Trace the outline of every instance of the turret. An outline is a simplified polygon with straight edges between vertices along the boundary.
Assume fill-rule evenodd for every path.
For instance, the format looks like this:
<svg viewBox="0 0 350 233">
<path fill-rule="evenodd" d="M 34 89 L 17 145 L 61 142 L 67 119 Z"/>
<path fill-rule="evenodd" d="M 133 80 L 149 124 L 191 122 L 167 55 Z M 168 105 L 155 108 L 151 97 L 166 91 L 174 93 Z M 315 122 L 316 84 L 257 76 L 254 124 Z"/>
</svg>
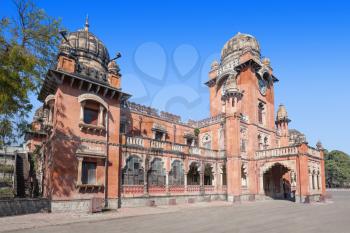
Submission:
<svg viewBox="0 0 350 233">
<path fill-rule="evenodd" d="M 275 123 L 277 128 L 278 136 L 280 136 L 280 147 L 290 146 L 289 145 L 289 132 L 288 125 L 291 120 L 288 117 L 288 115 L 285 106 L 281 104 L 278 109 Z"/>
</svg>

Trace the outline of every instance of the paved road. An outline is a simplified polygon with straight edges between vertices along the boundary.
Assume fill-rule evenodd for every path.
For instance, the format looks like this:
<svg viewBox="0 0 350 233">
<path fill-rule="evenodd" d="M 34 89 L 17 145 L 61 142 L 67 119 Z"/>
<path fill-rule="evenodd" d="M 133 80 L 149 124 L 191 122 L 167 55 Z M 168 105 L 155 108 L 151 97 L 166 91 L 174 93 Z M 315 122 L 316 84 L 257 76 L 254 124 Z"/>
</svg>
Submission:
<svg viewBox="0 0 350 233">
<path fill-rule="evenodd" d="M 210 232 L 221 233 L 219 232 L 242 233 L 248 232 L 271 233 L 286 233 L 290 232 L 305 233 L 350 233 L 350 192 L 332 192 L 334 203 L 320 204 L 301 204 L 282 201 L 272 201 L 248 203 L 230 206 L 211 207 L 204 209 L 186 209 L 171 213 L 124 218 L 95 222 L 76 223 L 62 226 L 54 226 L 20 231 L 17 232 L 54 233 L 63 232 L 86 233 L 95 233 L 100 232 L 107 233 L 111 232 L 134 233 L 169 233 L 182 232 L 180 233 Z"/>
</svg>

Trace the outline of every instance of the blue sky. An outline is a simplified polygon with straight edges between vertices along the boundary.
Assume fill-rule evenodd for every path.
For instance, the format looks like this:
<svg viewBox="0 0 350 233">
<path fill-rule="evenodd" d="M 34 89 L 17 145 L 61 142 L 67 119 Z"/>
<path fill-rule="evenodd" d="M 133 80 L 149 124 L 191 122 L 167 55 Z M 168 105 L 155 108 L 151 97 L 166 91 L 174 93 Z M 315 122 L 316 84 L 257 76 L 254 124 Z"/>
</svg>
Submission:
<svg viewBox="0 0 350 233">
<path fill-rule="evenodd" d="M 189 118 L 200 119 L 208 116 L 209 106 L 207 89 L 201 84 L 206 80 L 211 61 L 220 58 L 220 51 L 225 42 L 238 32 L 253 34 L 259 41 L 263 56 L 269 57 L 275 74 L 281 80 L 275 87 L 275 104 L 284 103 L 292 120 L 290 127 L 295 128 L 306 134 L 310 145 L 314 145 L 320 139 L 328 150 L 337 149 L 350 153 L 350 142 L 348 134 L 350 130 L 350 111 L 349 107 L 350 93 L 350 79 L 348 69 L 350 65 L 350 4 L 345 1 L 287 1 L 241 1 L 211 1 L 207 3 L 198 1 L 101 1 L 62 1 L 36 1 L 37 5 L 45 9 L 48 14 L 62 18 L 63 25 L 69 30 L 75 30 L 83 27 L 86 15 L 89 14 L 90 30 L 104 42 L 112 57 L 118 50 L 124 56 L 118 60 L 123 76 L 122 83 L 124 90 L 134 94 L 134 101 L 170 111 L 181 116 L 186 120 Z M 11 1 L 0 0 L 0 17 L 14 13 Z"/>
</svg>

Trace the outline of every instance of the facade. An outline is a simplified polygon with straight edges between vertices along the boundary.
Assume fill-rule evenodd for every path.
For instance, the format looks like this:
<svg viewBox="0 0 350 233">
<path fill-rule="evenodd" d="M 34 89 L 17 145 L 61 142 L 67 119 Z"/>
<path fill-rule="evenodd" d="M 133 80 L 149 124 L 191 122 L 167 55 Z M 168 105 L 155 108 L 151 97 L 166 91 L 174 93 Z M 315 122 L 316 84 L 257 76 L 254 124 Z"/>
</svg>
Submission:
<svg viewBox="0 0 350 233">
<path fill-rule="evenodd" d="M 304 135 L 294 130 L 291 135 L 288 126 L 290 121 L 285 107 L 280 105 L 275 116 L 274 87 L 278 80 L 273 74 L 269 59 L 261 58 L 259 43 L 253 36 L 239 33 L 230 39 L 224 46 L 221 53 L 221 61 L 212 63 L 207 84 L 210 94 L 210 116 L 204 120 L 183 122 L 179 116 L 128 101 L 130 95 L 122 91 L 120 70 L 115 61 L 118 57 L 111 59 L 106 48 L 98 38 L 90 32 L 88 22 L 84 29 L 69 33 L 63 33 L 63 38 L 59 51 L 56 67 L 48 72 L 38 99 L 44 103 L 41 117 L 33 122 L 33 131 L 44 132 L 44 136 L 28 136 L 28 145 L 36 145 L 43 159 L 43 195 L 52 201 L 52 210 L 87 210 L 92 200 L 104 200 L 104 205 L 109 208 L 115 208 L 127 206 L 171 204 L 219 199 L 234 202 L 258 200 L 267 198 L 306 201 L 320 198 L 325 192 L 325 179 L 323 153 L 320 143 L 316 148 L 308 146 Z"/>
</svg>

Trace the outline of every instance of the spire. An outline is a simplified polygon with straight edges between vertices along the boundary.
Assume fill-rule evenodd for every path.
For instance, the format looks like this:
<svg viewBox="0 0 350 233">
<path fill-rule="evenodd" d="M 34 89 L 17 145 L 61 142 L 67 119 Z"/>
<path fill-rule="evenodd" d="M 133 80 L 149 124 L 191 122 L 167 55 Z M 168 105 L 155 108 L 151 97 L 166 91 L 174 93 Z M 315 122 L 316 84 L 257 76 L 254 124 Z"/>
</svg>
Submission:
<svg viewBox="0 0 350 233">
<path fill-rule="evenodd" d="M 89 31 L 89 25 L 88 18 L 88 14 L 86 17 L 85 26 L 84 30 L 87 31 Z"/>
</svg>

